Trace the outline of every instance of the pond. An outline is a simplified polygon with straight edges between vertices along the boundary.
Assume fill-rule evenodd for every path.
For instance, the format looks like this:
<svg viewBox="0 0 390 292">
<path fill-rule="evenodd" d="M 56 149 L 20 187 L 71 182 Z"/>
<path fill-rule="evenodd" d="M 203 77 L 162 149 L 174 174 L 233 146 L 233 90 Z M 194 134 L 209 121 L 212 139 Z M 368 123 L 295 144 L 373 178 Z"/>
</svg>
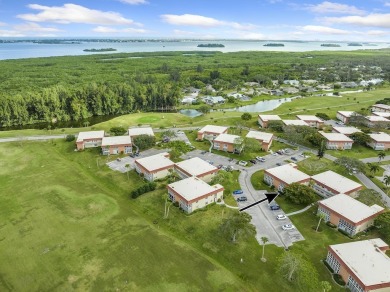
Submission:
<svg viewBox="0 0 390 292">
<path fill-rule="evenodd" d="M 260 101 L 254 104 L 233 108 L 221 109 L 216 109 L 211 111 L 230 111 L 247 112 L 251 113 L 256 112 L 264 112 L 272 110 L 276 108 L 282 104 L 288 102 L 289 102 L 298 97 L 293 97 L 289 98 L 283 98 L 270 100 Z M 197 110 L 193 109 L 183 109 L 178 112 L 189 117 L 196 117 L 202 115 L 202 113 Z"/>
</svg>

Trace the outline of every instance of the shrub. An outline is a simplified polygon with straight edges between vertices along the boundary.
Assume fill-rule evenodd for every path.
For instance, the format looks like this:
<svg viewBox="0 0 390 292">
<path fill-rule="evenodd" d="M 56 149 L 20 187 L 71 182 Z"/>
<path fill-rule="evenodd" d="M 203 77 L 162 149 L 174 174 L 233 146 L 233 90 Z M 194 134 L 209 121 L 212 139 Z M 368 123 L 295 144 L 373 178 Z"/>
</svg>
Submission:
<svg viewBox="0 0 390 292">
<path fill-rule="evenodd" d="M 346 284 L 342 278 L 339 274 L 335 274 L 334 273 L 333 278 L 336 282 L 337 283 L 342 286 L 345 286 Z"/>
<path fill-rule="evenodd" d="M 173 206 L 178 207 L 179 207 L 179 202 L 177 201 L 176 200 L 173 204 Z"/>
<path fill-rule="evenodd" d="M 342 229 L 338 229 L 339 232 L 343 234 L 352 239 L 354 239 L 354 236 L 352 236 L 343 230 Z"/>
<path fill-rule="evenodd" d="M 75 135 L 74 135 L 68 134 L 70 135 L 67 135 L 65 139 L 67 142 L 71 142 L 75 140 Z"/>
<path fill-rule="evenodd" d="M 157 185 L 155 182 L 149 182 L 139 187 L 131 192 L 131 197 L 134 199 L 145 193 L 155 190 Z"/>
<path fill-rule="evenodd" d="M 338 227 L 334 224 L 328 221 L 327 223 L 326 221 L 326 225 L 327 225 L 332 228 L 336 228 Z"/>
<path fill-rule="evenodd" d="M 333 274 L 334 272 L 333 268 L 326 262 L 326 259 L 324 259 L 323 262 L 324 264 L 331 273 Z"/>
</svg>

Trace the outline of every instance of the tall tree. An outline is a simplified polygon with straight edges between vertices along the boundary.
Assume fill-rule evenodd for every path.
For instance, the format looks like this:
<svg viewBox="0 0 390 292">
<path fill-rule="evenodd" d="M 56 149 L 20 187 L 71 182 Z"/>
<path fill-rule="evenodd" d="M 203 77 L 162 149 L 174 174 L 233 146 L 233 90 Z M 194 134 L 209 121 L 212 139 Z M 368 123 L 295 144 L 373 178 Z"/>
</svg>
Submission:
<svg viewBox="0 0 390 292">
<path fill-rule="evenodd" d="M 239 238 L 244 238 L 250 236 L 254 236 L 256 233 L 255 227 L 250 223 L 252 217 L 248 213 L 242 212 L 235 212 L 229 217 L 223 220 L 222 224 L 220 225 L 219 229 L 223 235 L 227 236 L 235 244 Z"/>
<path fill-rule="evenodd" d="M 318 214 L 319 220 L 319 221 L 316 228 L 316 232 L 318 232 L 319 227 L 322 220 L 325 220 L 326 217 L 325 214 L 321 213 Z"/>
<path fill-rule="evenodd" d="M 325 146 L 325 142 L 326 141 L 322 140 L 320 145 L 318 149 L 317 157 L 320 159 L 324 157 L 326 148 Z"/>
<path fill-rule="evenodd" d="M 266 237 L 261 237 L 261 240 L 263 244 L 262 255 L 261 261 L 262 260 L 264 263 L 266 260 L 264 256 L 265 248 L 265 244 L 270 240 Z"/>
<path fill-rule="evenodd" d="M 307 205 L 312 203 L 316 201 L 317 197 L 315 193 L 311 187 L 301 184 L 297 183 L 293 183 L 284 188 L 283 192 L 286 199 L 286 200 L 291 202 L 295 204 L 303 205 Z"/>
<path fill-rule="evenodd" d="M 330 283 L 327 281 L 321 281 L 320 284 L 320 286 L 323 292 L 326 292 L 331 291 L 332 287 Z"/>
<path fill-rule="evenodd" d="M 380 151 L 377 155 L 379 159 L 380 162 L 386 155 L 384 151 Z"/>
<path fill-rule="evenodd" d="M 372 189 L 363 189 L 365 190 L 361 190 L 358 192 L 358 196 L 356 199 L 361 202 L 369 206 L 376 204 L 382 207 L 386 207 L 381 195 L 376 191 Z"/>
<path fill-rule="evenodd" d="M 383 183 L 384 183 L 387 189 L 387 194 L 389 191 L 389 187 L 388 187 L 390 184 L 390 177 L 389 175 L 385 175 L 383 179 Z"/>
<path fill-rule="evenodd" d="M 376 217 L 375 221 L 374 219 L 374 224 L 378 229 L 378 230 L 382 236 L 385 241 L 388 242 L 390 241 L 390 211 L 386 211 L 388 212 L 385 212 Z"/>
</svg>

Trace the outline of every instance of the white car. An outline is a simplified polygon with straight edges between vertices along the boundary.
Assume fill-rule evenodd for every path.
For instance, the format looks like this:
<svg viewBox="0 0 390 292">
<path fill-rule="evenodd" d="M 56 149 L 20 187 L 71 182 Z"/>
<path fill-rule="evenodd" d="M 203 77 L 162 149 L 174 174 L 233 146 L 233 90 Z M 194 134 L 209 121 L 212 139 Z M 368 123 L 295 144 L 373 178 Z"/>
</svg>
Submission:
<svg viewBox="0 0 390 292">
<path fill-rule="evenodd" d="M 295 226 L 291 224 L 286 224 L 282 226 L 282 229 L 288 231 L 288 230 L 292 230 L 295 229 Z"/>
<path fill-rule="evenodd" d="M 265 160 L 265 158 L 258 156 L 257 155 L 256 160 L 257 160 L 261 162 L 264 162 Z"/>
<path fill-rule="evenodd" d="M 288 218 L 283 214 L 279 214 L 281 215 L 277 215 L 276 218 L 278 220 L 284 220 Z"/>
<path fill-rule="evenodd" d="M 248 163 L 249 162 L 243 161 L 239 161 L 239 163 L 238 164 L 242 166 L 246 166 Z"/>
</svg>

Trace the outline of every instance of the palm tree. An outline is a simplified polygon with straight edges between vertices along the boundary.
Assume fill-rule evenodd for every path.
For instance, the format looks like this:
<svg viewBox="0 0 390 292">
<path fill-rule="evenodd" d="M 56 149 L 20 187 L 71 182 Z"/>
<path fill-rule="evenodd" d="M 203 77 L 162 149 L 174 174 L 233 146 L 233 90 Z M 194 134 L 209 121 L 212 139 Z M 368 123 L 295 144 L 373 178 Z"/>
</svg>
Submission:
<svg viewBox="0 0 390 292">
<path fill-rule="evenodd" d="M 316 228 L 316 232 L 318 232 L 319 227 L 322 220 L 325 220 L 326 217 L 325 214 L 321 213 L 318 214 L 319 220 L 319 221 Z"/>
<path fill-rule="evenodd" d="M 261 237 L 261 240 L 263 244 L 262 256 L 261 260 L 264 262 L 267 260 L 264 258 L 264 254 L 265 244 L 269 241 L 267 237 Z"/>
<path fill-rule="evenodd" d="M 379 166 L 378 164 L 374 164 L 368 163 L 367 165 L 369 166 L 370 170 L 370 172 L 374 175 L 378 170 L 379 172 Z"/>
<path fill-rule="evenodd" d="M 126 170 L 128 181 L 129 179 L 129 172 L 130 164 L 126 164 L 125 167 L 127 171 Z"/>
<path fill-rule="evenodd" d="M 324 292 L 330 291 L 332 288 L 331 284 L 327 281 L 322 281 L 321 280 L 320 285 L 323 291 Z"/>
<path fill-rule="evenodd" d="M 385 152 L 382 151 L 378 153 L 378 156 L 380 162 L 386 155 Z"/>
<path fill-rule="evenodd" d="M 390 183 L 390 176 L 389 175 L 385 175 L 383 179 L 383 183 L 386 185 L 387 191 L 388 193 L 388 186 Z"/>
</svg>

